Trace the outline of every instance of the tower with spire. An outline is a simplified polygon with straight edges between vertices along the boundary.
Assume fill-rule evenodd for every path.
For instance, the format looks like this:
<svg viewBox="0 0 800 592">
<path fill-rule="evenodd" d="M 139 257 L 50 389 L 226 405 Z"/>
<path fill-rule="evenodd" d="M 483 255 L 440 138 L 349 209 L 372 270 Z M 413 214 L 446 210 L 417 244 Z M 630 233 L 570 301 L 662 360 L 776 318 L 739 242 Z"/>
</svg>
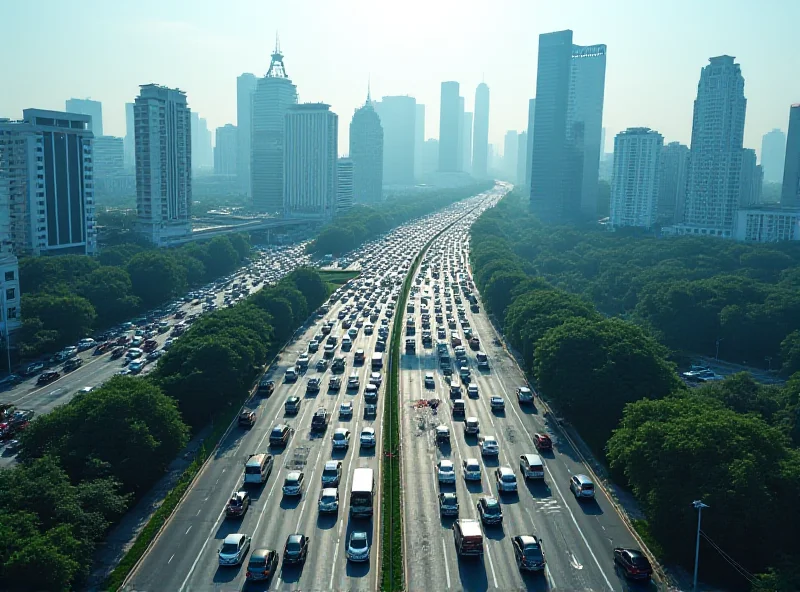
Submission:
<svg viewBox="0 0 800 592">
<path fill-rule="evenodd" d="M 252 103 L 251 138 L 251 186 L 254 209 L 259 212 L 276 213 L 283 211 L 284 187 L 283 179 L 284 171 L 284 123 L 286 114 L 290 107 L 297 104 L 297 90 L 286 72 L 279 40 L 277 33 L 275 46 L 266 75 L 258 79 Z"/>
<path fill-rule="evenodd" d="M 379 116 L 372 105 L 370 79 L 368 83 L 366 102 L 363 106 L 355 111 L 350 124 L 350 158 L 353 163 L 353 197 L 355 203 L 371 204 L 380 202 L 382 198 L 383 170 L 384 132 Z"/>
</svg>

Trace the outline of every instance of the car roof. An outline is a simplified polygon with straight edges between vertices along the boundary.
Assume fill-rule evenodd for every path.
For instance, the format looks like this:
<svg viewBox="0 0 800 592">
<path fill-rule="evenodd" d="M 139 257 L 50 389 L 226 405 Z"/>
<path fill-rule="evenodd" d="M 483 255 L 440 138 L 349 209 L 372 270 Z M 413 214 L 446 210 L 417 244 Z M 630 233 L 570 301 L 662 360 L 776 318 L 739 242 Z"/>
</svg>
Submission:
<svg viewBox="0 0 800 592">
<path fill-rule="evenodd" d="M 536 454 L 528 453 L 530 454 L 525 454 L 521 456 L 530 464 L 536 462 L 542 463 L 541 462 L 541 458 Z"/>
<path fill-rule="evenodd" d="M 300 543 L 302 538 L 304 537 L 304 535 L 298 533 L 294 534 L 288 535 L 287 542 Z"/>
<path fill-rule="evenodd" d="M 499 502 L 495 497 L 491 496 L 482 496 L 481 499 L 487 506 L 499 505 Z"/>
<path fill-rule="evenodd" d="M 343 435 L 349 432 L 350 431 L 346 428 L 336 428 L 334 432 L 334 435 Z"/>
<path fill-rule="evenodd" d="M 363 531 L 353 531 L 351 534 L 351 540 L 365 540 L 369 537 L 367 537 L 367 533 Z"/>
<path fill-rule="evenodd" d="M 341 465 L 341 461 L 335 460 L 328 460 L 330 461 L 326 461 L 324 468 L 326 470 L 339 468 Z"/>
<path fill-rule="evenodd" d="M 524 548 L 530 545 L 537 545 L 538 547 L 539 541 L 535 535 L 521 535 L 517 537 L 517 538 L 520 543 Z"/>
<path fill-rule="evenodd" d="M 456 499 L 457 497 L 456 493 L 454 492 L 443 492 L 439 495 L 441 495 L 443 499 Z"/>
<path fill-rule="evenodd" d="M 295 480 L 299 479 L 303 472 L 299 471 L 292 471 L 288 473 L 286 478 L 289 479 Z"/>
<path fill-rule="evenodd" d="M 468 458 L 464 460 L 464 463 L 469 464 L 479 464 L 478 460 L 475 458 Z"/>
<path fill-rule="evenodd" d="M 334 487 L 325 487 L 327 488 L 323 488 L 322 493 L 323 496 L 327 496 L 329 495 L 334 496 L 338 493 L 338 489 Z"/>
<path fill-rule="evenodd" d="M 447 459 L 443 459 L 439 461 L 439 466 L 442 467 L 451 467 L 453 466 L 453 462 Z"/>
<path fill-rule="evenodd" d="M 502 467 L 498 467 L 498 471 L 503 475 L 512 474 L 513 476 L 514 472 L 510 467 L 504 466 L 500 466 Z"/>
<path fill-rule="evenodd" d="M 224 540 L 224 544 L 230 544 L 239 545 L 240 541 L 246 535 L 239 533 L 233 533 L 235 534 L 230 534 L 226 536 Z"/>
<path fill-rule="evenodd" d="M 270 549 L 262 548 L 261 549 L 257 549 L 253 551 L 251 555 L 251 559 L 256 558 L 266 558 L 269 554 L 273 554 L 276 552 Z"/>
<path fill-rule="evenodd" d="M 362 428 L 362 434 L 367 433 L 373 434 L 375 433 L 375 429 L 373 427 L 369 426 L 364 426 L 366 427 Z"/>
</svg>

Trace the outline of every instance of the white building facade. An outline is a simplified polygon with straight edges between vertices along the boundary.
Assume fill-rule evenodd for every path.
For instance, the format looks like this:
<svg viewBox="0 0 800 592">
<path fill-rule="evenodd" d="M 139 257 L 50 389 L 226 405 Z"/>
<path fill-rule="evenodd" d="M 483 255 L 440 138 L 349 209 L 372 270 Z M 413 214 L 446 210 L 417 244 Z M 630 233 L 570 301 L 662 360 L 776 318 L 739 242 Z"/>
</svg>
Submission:
<svg viewBox="0 0 800 592">
<path fill-rule="evenodd" d="M 737 241 L 767 243 L 794 240 L 800 240 L 800 208 L 784 208 L 761 206 L 738 209 L 734 237 Z"/>
<path fill-rule="evenodd" d="M 663 145 L 663 137 L 657 132 L 648 128 L 629 128 L 615 136 L 613 166 L 610 199 L 610 214 L 609 225 L 613 228 L 630 226 L 635 227 L 650 228 L 656 223 L 658 212 L 660 158 Z"/>
<path fill-rule="evenodd" d="M 217 128 L 215 134 L 214 163 L 214 172 L 218 175 L 237 175 L 238 171 L 237 166 L 238 148 L 238 127 L 231 124 L 226 124 L 225 126 Z"/>
<path fill-rule="evenodd" d="M 251 73 L 244 73 L 237 78 L 237 152 L 236 161 L 238 182 L 240 190 L 250 197 L 251 193 L 250 187 L 251 177 L 250 167 L 251 161 L 251 143 L 252 109 L 253 95 L 257 85 L 257 77 Z"/>
<path fill-rule="evenodd" d="M 340 215 L 345 213 L 352 208 L 354 200 L 354 168 L 353 161 L 349 158 L 339 158 L 337 161 L 337 196 L 335 210 L 335 215 Z"/>
</svg>

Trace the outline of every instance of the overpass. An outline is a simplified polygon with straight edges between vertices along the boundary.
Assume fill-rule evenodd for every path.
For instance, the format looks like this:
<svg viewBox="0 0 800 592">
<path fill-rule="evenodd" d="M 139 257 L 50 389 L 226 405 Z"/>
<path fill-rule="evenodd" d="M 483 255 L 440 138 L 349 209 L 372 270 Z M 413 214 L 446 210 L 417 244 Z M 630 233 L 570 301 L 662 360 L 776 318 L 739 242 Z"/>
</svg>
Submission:
<svg viewBox="0 0 800 592">
<path fill-rule="evenodd" d="M 217 224 L 206 226 L 202 228 L 193 228 L 191 235 L 180 236 L 169 239 L 164 246 L 178 246 L 196 241 L 205 240 L 222 235 L 239 232 L 248 232 L 286 228 L 310 227 L 322 224 L 321 220 L 262 217 L 234 224 Z"/>
</svg>

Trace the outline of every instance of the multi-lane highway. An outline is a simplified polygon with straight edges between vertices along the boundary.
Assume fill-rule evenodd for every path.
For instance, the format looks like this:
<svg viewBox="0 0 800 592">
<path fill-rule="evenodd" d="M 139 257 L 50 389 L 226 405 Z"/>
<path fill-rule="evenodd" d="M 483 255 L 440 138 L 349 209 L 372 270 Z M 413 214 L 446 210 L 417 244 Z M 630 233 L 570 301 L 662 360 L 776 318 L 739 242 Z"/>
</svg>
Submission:
<svg viewBox="0 0 800 592">
<path fill-rule="evenodd" d="M 588 473 L 573 449 L 544 416 L 541 403 L 519 405 L 515 389 L 527 383 L 508 353 L 501 347 L 485 314 L 470 312 L 470 304 L 458 288 L 461 276 L 470 284 L 468 260 L 468 227 L 466 223 L 453 226 L 428 252 L 415 279 L 415 293 L 408 299 L 414 310 L 403 311 L 415 320 L 417 353 L 401 355 L 401 429 L 404 505 L 406 582 L 408 590 L 552 590 L 575 591 L 628 589 L 629 584 L 614 571 L 613 547 L 637 547 L 636 542 L 600 488 L 594 500 L 578 501 L 568 487 L 572 475 Z M 459 503 L 459 518 L 480 519 L 476 504 L 483 495 L 498 498 L 504 518 L 501 525 L 482 525 L 485 555 L 480 559 L 458 558 L 452 529 L 455 518 L 440 517 L 438 497 L 440 492 L 455 492 Z M 466 381 L 478 386 L 478 396 L 468 396 L 463 385 L 466 414 L 454 419 L 449 385 L 437 357 L 437 340 L 447 342 L 454 369 L 453 381 L 459 377 L 450 335 L 454 332 L 463 341 L 471 377 Z M 512 547 L 512 538 L 518 535 L 540 536 L 547 566 L 543 573 L 520 572 Z M 464 434 L 464 417 L 477 417 L 481 436 L 495 436 L 500 448 L 498 457 L 482 456 L 477 436 Z M 520 455 L 538 453 L 544 461 L 544 479 L 525 481 L 520 471 Z M 518 492 L 499 493 L 494 476 L 497 466 L 509 467 L 517 476 Z M 476 354 L 467 344 L 466 327 L 479 336 L 481 350 L 487 354 L 490 369 L 478 369 Z M 456 475 L 455 484 L 439 484 L 436 465 L 442 459 L 453 461 Z M 424 348 L 420 339 L 422 306 L 429 308 L 433 344 Z M 481 470 L 481 481 L 465 481 L 461 463 L 468 458 L 477 459 Z M 552 452 L 538 452 L 533 441 L 534 433 L 549 433 L 554 444 Z M 450 429 L 450 444 L 436 441 L 436 427 L 442 424 Z M 498 395 L 505 400 L 505 411 L 492 410 L 489 397 Z M 439 399 L 438 408 L 418 404 L 421 399 Z M 442 310 L 442 322 L 434 322 L 437 301 Z M 425 373 L 433 373 L 434 383 L 425 384 Z M 462 305 L 466 324 L 459 320 L 458 310 Z"/>
<path fill-rule="evenodd" d="M 353 254 L 363 272 L 335 293 L 318 319 L 282 352 L 280 362 L 268 371 L 277 385 L 271 397 L 253 396 L 245 406 L 258 416 L 253 427 L 246 428 L 234 425 L 128 581 L 124 589 L 139 592 L 160 591 L 239 590 L 245 585 L 249 559 L 257 548 L 277 551 L 281 559 L 288 536 L 299 533 L 309 538 L 306 561 L 291 565 L 281 560 L 271 579 L 249 584 L 249 589 L 376 590 L 379 575 L 380 463 L 384 385 L 382 374 L 375 416 L 366 414 L 365 389 L 372 376 L 371 358 L 379 339 L 388 344 L 394 305 L 413 258 L 433 235 L 475 210 L 494 202 L 505 189 L 499 188 L 490 193 L 466 200 L 438 213 L 400 227 L 386 237 L 364 246 Z M 373 518 L 349 517 L 352 479 L 356 468 L 371 468 L 375 476 Z M 325 463 L 332 460 L 342 461 L 338 512 L 322 515 L 317 508 Z M 342 387 L 330 390 L 331 368 L 318 368 L 328 337 L 322 335 L 324 324 L 331 327 L 330 333 L 339 337 L 333 356 L 345 358 Z M 245 534 L 250 546 L 237 566 L 219 566 L 218 551 L 226 537 L 232 534 Z M 252 454 L 269 453 L 274 461 L 272 472 L 262 485 L 244 484 L 244 466 Z M 345 554 L 350 534 L 365 531 L 371 548 L 368 562 L 350 562 Z M 225 507 L 233 492 L 247 491 L 252 503 L 242 517 L 226 518 Z M 285 496 L 282 489 L 289 472 L 302 471 L 305 484 L 301 496 Z M 269 435 L 277 424 L 287 424 L 292 432 L 286 447 L 269 447 Z M 331 437 L 337 428 L 349 429 L 351 439 L 348 449 L 333 451 Z M 295 382 L 285 381 L 286 370 L 294 369 L 302 354 L 309 355 L 308 367 Z M 322 407 L 331 417 L 325 431 L 312 431 L 312 417 Z M 377 442 L 373 449 L 358 445 L 363 428 L 374 428 Z M 298 413 L 287 414 L 284 404 L 291 396 L 301 399 Z M 352 347 L 347 352 L 342 345 L 344 335 L 353 330 Z M 321 378 L 320 392 L 308 392 L 309 380 Z M 343 404 L 352 403 L 352 417 L 343 417 L 340 411 Z M 359 388 L 347 389 L 347 383 L 353 372 L 358 378 Z M 317 351 L 309 351 L 308 342 L 323 339 Z M 362 349 L 366 363 L 357 364 L 354 356 Z M 368 335 L 369 324 L 375 327 Z"/>
</svg>

